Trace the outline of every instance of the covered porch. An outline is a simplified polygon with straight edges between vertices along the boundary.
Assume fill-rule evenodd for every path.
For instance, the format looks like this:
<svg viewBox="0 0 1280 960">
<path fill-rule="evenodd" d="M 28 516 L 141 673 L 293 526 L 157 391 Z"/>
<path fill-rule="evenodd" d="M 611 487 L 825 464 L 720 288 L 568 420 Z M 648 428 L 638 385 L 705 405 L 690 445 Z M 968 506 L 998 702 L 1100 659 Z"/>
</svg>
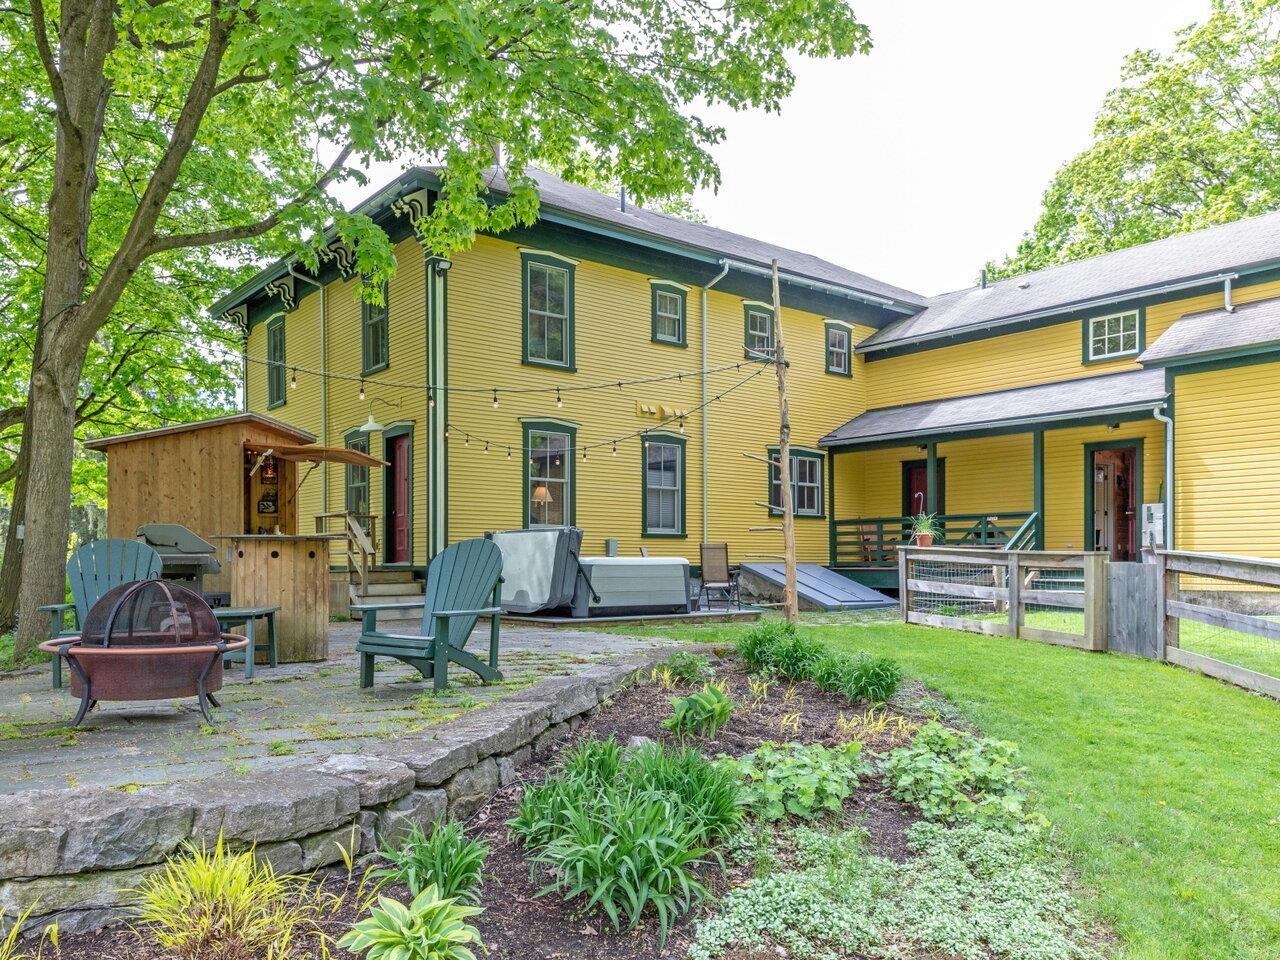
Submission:
<svg viewBox="0 0 1280 960">
<path fill-rule="evenodd" d="M 1141 507 L 1164 498 L 1166 424 L 1161 421 L 1168 394 L 1160 371 L 1137 371 L 867 411 L 831 433 L 820 442 L 828 450 L 831 485 L 830 566 L 870 586 L 897 586 L 896 547 L 910 540 L 912 517 L 923 513 L 935 517 L 944 545 L 998 549 L 1106 550 L 1117 560 L 1137 559 L 1143 547 Z"/>
</svg>

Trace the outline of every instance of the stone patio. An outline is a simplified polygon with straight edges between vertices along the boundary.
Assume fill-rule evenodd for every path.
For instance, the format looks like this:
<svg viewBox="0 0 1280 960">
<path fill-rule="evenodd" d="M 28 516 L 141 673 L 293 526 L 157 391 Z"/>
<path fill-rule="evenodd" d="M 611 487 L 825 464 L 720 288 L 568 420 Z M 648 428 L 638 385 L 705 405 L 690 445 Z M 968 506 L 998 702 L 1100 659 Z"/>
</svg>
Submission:
<svg viewBox="0 0 1280 960">
<path fill-rule="evenodd" d="M 415 671 L 400 663 L 379 658 L 374 689 L 359 690 L 355 650 L 358 623 L 339 623 L 330 627 L 330 658 L 324 663 L 283 665 L 274 669 L 259 666 L 253 679 L 245 681 L 240 663 L 228 668 L 214 727 L 204 723 L 192 701 L 100 705 L 78 729 L 69 726 L 77 700 L 66 690 L 51 690 L 48 666 L 0 678 L 0 793 L 82 786 L 116 787 L 131 791 L 144 786 L 230 774 L 244 775 L 280 756 L 314 757 L 358 753 L 371 742 L 420 733 L 550 676 L 575 676 L 602 662 L 673 643 L 665 640 L 522 626 L 503 629 L 499 666 L 506 678 L 502 684 L 483 686 L 467 671 L 453 667 L 448 691 L 437 697 Z M 487 627 L 483 627 L 470 644 L 471 649 L 487 649 Z M 411 631 L 419 624 L 406 622 L 393 628 Z"/>
</svg>

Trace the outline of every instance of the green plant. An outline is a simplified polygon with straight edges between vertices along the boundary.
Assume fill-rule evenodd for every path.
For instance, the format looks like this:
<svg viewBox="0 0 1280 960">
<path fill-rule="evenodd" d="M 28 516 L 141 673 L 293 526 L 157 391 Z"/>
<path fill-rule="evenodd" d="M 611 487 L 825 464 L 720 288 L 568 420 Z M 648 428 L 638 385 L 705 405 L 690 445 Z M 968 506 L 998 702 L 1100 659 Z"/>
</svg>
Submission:
<svg viewBox="0 0 1280 960">
<path fill-rule="evenodd" d="M 684 651 L 678 651 L 673 653 L 658 665 L 659 669 L 669 671 L 672 678 L 679 683 L 694 684 L 707 681 L 714 677 L 715 672 L 710 660 L 706 655 Z"/>
<path fill-rule="evenodd" d="M 722 688 L 712 684 L 706 684 L 701 691 L 682 698 L 671 698 L 674 713 L 662 723 L 667 729 L 682 736 L 692 733 L 713 737 L 729 720 L 735 705 Z"/>
<path fill-rule="evenodd" d="M 941 537 L 941 528 L 934 514 L 920 513 L 911 518 L 910 527 L 911 537 L 915 539 L 925 536 L 936 538 Z"/>
<path fill-rule="evenodd" d="M 740 636 L 737 643 L 738 652 L 751 672 L 774 672 L 791 679 L 807 679 L 812 662 L 822 656 L 825 650 L 820 641 L 800 636 L 794 624 L 771 620 L 761 622 Z"/>
<path fill-rule="evenodd" d="M 767 742 L 761 744 L 756 750 L 737 759 L 723 757 L 722 761 L 732 767 L 743 781 L 744 800 L 757 815 L 766 820 L 776 820 L 788 815 L 808 820 L 841 809 L 843 802 L 856 786 L 860 775 L 870 769 L 860 757 L 861 745 L 855 741 L 830 749 L 820 744 L 806 745 L 796 743 L 780 744 Z"/>
<path fill-rule="evenodd" d="M 481 912 L 480 908 L 456 903 L 453 899 L 440 897 L 435 885 L 428 885 L 407 906 L 397 901 L 380 897 L 377 906 L 371 909 L 369 917 L 356 923 L 338 942 L 338 947 L 365 956 L 367 960 L 476 960 L 468 944 L 483 946 L 479 932 L 465 921 Z"/>
<path fill-rule="evenodd" d="M 948 822 L 963 820 L 1036 826 L 1040 820 L 1028 813 L 1024 770 L 1017 765 L 1016 747 L 1004 741 L 977 737 L 931 721 L 920 729 L 910 745 L 893 750 L 884 761 L 883 770 L 896 797 L 917 804 L 926 819 Z"/>
<path fill-rule="evenodd" d="M 862 653 L 852 656 L 841 653 L 827 653 L 814 662 L 811 669 L 811 678 L 820 689 L 841 694 L 851 700 L 868 700 L 872 702 L 883 702 L 895 693 L 902 679 L 902 669 L 890 658 Z"/>
<path fill-rule="evenodd" d="M 428 837 L 419 825 L 414 824 L 405 840 L 397 847 L 384 846 L 378 855 L 391 865 L 373 870 L 370 874 L 379 884 L 394 883 L 406 886 L 411 896 L 416 897 L 429 886 L 435 886 L 442 898 L 477 904 L 483 865 L 490 848 L 481 840 L 467 837 L 461 824 L 455 821 L 436 824 Z"/>
<path fill-rule="evenodd" d="M 744 808 L 741 789 L 736 772 L 717 762 L 708 759 L 696 749 L 674 749 L 655 742 L 629 754 L 622 778 L 624 787 L 651 791 L 673 797 L 680 807 L 680 816 L 694 826 L 700 845 L 709 846 L 737 831 L 742 824 Z"/>
<path fill-rule="evenodd" d="M 257 859 L 252 851 L 230 852 L 220 836 L 212 850 L 187 844 L 184 854 L 167 862 L 163 871 L 147 877 L 135 893 L 137 918 L 143 925 L 143 936 L 181 959 L 215 957 L 219 960 L 272 960 L 288 956 L 299 935 L 314 932 L 319 910 L 299 878 L 277 874 L 269 862 Z"/>
<path fill-rule="evenodd" d="M 34 953 L 29 945 L 20 941 L 24 931 L 24 925 L 34 911 L 34 906 L 16 915 L 4 936 L 0 938 L 0 960 L 42 960 L 45 942 L 51 943 L 56 951 L 59 946 L 59 931 L 56 923 L 50 923 L 45 927 L 39 940 L 34 946 Z M 0 912 L 0 927 L 4 925 L 5 917 L 4 912 Z"/>
</svg>

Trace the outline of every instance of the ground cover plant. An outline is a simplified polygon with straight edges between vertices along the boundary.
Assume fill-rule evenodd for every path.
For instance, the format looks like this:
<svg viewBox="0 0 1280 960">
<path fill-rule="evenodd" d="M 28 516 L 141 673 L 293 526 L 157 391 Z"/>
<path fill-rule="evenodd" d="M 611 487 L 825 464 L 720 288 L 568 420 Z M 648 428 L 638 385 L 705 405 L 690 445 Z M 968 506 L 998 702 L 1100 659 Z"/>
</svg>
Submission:
<svg viewBox="0 0 1280 960">
<path fill-rule="evenodd" d="M 778 820 L 788 815 L 806 820 L 841 811 L 845 801 L 857 785 L 859 777 L 872 769 L 861 758 L 861 743 L 852 741 L 831 749 L 820 744 L 765 743 L 741 758 L 724 759 L 743 781 L 743 797 L 746 804 L 757 816 L 767 820 Z"/>
<path fill-rule="evenodd" d="M 892 700 L 899 708 L 971 726 L 987 736 L 1015 742 L 1039 811 L 1051 822 L 1054 838 L 1067 850 L 1089 899 L 1084 904 L 1091 917 L 1107 924 L 1116 939 L 1111 954 L 1119 960 L 1268 960 L 1280 954 L 1280 903 L 1273 891 L 1280 850 L 1275 784 L 1280 781 L 1280 757 L 1274 749 L 1280 704 L 1174 667 L 1135 658 L 1087 653 L 1047 645 L 898 623 L 885 619 L 844 615 L 831 617 L 809 616 L 799 630 L 841 652 L 891 655 L 913 680 L 924 682 L 934 693 L 917 692 L 910 686 Z M 746 632 L 738 625 L 664 627 L 660 633 L 700 643 L 732 644 Z M 660 631 L 630 628 L 633 635 Z"/>
</svg>

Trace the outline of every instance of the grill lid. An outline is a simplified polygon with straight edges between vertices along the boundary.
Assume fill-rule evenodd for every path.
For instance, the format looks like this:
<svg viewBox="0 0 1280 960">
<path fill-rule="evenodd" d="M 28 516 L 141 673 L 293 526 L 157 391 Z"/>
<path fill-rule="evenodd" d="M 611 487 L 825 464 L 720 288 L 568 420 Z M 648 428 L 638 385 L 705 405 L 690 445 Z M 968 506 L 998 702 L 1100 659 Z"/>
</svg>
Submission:
<svg viewBox="0 0 1280 960">
<path fill-rule="evenodd" d="M 152 579 L 123 584 L 108 591 L 90 610 L 81 631 L 81 644 L 108 646 L 175 645 L 186 644 L 215 644 L 221 637 L 220 627 L 211 609 L 198 593 L 160 580 Z"/>
</svg>

